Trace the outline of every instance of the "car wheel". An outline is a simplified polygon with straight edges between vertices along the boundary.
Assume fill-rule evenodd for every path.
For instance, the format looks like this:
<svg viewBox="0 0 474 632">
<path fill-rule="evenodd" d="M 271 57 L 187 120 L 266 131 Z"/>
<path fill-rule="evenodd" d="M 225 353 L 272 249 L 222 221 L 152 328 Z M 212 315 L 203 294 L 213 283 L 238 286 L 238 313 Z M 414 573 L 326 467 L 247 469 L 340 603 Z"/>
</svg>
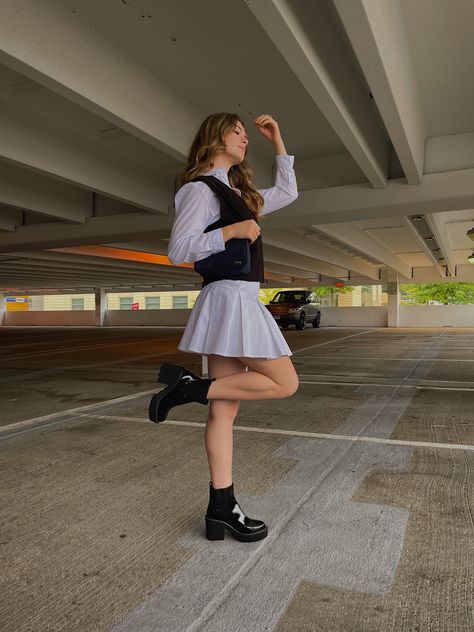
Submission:
<svg viewBox="0 0 474 632">
<path fill-rule="evenodd" d="M 319 328 L 320 326 L 321 317 L 321 313 L 319 311 L 312 323 L 314 328 Z"/>
<path fill-rule="evenodd" d="M 296 328 L 300 330 L 301 330 L 305 329 L 306 325 L 306 317 L 304 312 L 302 312 L 298 321 L 296 324 Z"/>
</svg>

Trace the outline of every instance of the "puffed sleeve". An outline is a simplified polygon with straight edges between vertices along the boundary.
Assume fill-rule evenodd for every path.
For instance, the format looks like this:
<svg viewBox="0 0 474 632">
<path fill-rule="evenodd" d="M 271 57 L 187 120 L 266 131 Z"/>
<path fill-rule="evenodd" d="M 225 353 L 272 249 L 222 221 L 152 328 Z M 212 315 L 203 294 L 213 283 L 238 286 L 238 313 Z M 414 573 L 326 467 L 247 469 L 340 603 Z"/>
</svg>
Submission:
<svg viewBox="0 0 474 632">
<path fill-rule="evenodd" d="M 264 205 L 261 211 L 262 216 L 269 213 L 286 206 L 298 198 L 298 194 L 296 176 L 293 168 L 294 160 L 294 155 L 279 154 L 275 156 L 276 164 L 275 186 L 269 188 L 258 190 L 264 198 Z"/>
<path fill-rule="evenodd" d="M 198 183 L 187 183 L 180 188 L 175 197 L 176 218 L 171 231 L 168 247 L 168 257 L 171 263 L 176 264 L 187 262 L 193 262 L 203 259 L 212 254 L 225 250 L 225 243 L 222 228 L 217 228 L 206 233 L 202 232 L 213 221 L 209 221 L 209 203 Z"/>
</svg>

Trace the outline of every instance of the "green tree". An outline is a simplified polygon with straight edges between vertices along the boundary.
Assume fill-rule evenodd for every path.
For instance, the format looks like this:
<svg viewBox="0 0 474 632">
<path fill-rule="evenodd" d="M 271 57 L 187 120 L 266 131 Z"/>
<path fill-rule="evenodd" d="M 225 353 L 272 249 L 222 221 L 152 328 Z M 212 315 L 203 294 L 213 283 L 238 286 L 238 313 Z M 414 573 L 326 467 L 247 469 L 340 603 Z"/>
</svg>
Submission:
<svg viewBox="0 0 474 632">
<path fill-rule="evenodd" d="M 346 294 L 350 293 L 354 290 L 354 286 L 345 286 L 341 287 L 331 286 L 319 286 L 312 289 L 319 297 L 333 297 L 338 294 Z"/>
<path fill-rule="evenodd" d="M 262 301 L 262 302 L 266 304 L 270 302 L 277 293 L 278 292 L 285 288 L 263 288 L 265 289 L 260 288 L 259 293 L 259 297 Z"/>
<path fill-rule="evenodd" d="M 330 302 L 331 305 L 338 305 L 337 298 L 339 294 L 349 294 L 354 290 L 354 286 L 349 286 L 337 287 L 333 285 L 331 286 L 322 286 L 314 287 L 313 290 L 317 296 L 322 297 L 330 297 L 331 301 Z"/>
<path fill-rule="evenodd" d="M 464 282 L 450 282 L 446 283 L 440 283 L 408 284 L 400 285 L 402 303 L 407 304 L 425 304 L 430 301 L 434 301 L 444 304 L 469 304 L 474 303 L 474 283 Z"/>
</svg>

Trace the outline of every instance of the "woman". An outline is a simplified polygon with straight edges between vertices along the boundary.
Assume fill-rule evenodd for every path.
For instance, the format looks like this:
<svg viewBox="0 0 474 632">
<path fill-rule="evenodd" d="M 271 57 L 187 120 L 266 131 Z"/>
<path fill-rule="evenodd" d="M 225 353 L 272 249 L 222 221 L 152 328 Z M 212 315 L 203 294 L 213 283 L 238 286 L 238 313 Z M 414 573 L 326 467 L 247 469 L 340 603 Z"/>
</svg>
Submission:
<svg viewBox="0 0 474 632">
<path fill-rule="evenodd" d="M 295 393 L 299 384 L 297 374 L 289 357 L 292 353 L 275 321 L 259 298 L 260 281 L 264 281 L 262 244 L 259 221 L 262 216 L 290 204 L 298 195 L 293 165 L 294 157 L 287 155 L 278 124 L 271 115 L 263 114 L 254 120 L 257 129 L 275 149 L 277 170 L 274 186 L 260 191 L 252 186 L 252 171 L 246 159 L 249 142 L 243 122 L 237 114 L 221 113 L 209 116 L 202 124 L 192 144 L 187 162 L 179 181 L 180 187 L 175 198 L 176 217 L 170 237 L 168 255 L 171 263 L 194 262 L 224 250 L 227 240 L 237 238 L 250 240 L 251 273 L 215 280 L 205 279 L 178 346 L 183 351 L 208 355 L 209 378 L 202 378 L 178 365 L 162 364 L 158 381 L 169 385 L 153 396 L 150 406 L 150 420 L 157 422 L 164 421 L 171 407 L 190 402 L 210 403 L 205 439 L 211 477 L 209 485 L 210 499 L 206 515 L 206 534 L 208 539 L 224 539 L 225 528 L 239 541 L 254 541 L 266 537 L 268 530 L 265 522 L 247 517 L 238 504 L 233 493 L 232 459 L 233 443 L 233 423 L 239 408 L 240 400 L 253 400 L 285 398 Z"/>
</svg>

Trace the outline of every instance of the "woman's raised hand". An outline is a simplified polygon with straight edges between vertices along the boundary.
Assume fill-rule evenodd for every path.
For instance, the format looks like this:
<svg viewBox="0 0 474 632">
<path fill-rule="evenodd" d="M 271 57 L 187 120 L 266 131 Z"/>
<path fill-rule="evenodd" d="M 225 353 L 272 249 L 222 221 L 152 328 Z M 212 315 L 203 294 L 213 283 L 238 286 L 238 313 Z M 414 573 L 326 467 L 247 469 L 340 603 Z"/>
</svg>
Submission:
<svg viewBox="0 0 474 632">
<path fill-rule="evenodd" d="M 257 128 L 264 137 L 271 142 L 274 143 L 281 140 L 281 135 L 279 127 L 277 122 L 273 119 L 271 115 L 263 114 L 254 119 L 255 124 Z"/>
</svg>

